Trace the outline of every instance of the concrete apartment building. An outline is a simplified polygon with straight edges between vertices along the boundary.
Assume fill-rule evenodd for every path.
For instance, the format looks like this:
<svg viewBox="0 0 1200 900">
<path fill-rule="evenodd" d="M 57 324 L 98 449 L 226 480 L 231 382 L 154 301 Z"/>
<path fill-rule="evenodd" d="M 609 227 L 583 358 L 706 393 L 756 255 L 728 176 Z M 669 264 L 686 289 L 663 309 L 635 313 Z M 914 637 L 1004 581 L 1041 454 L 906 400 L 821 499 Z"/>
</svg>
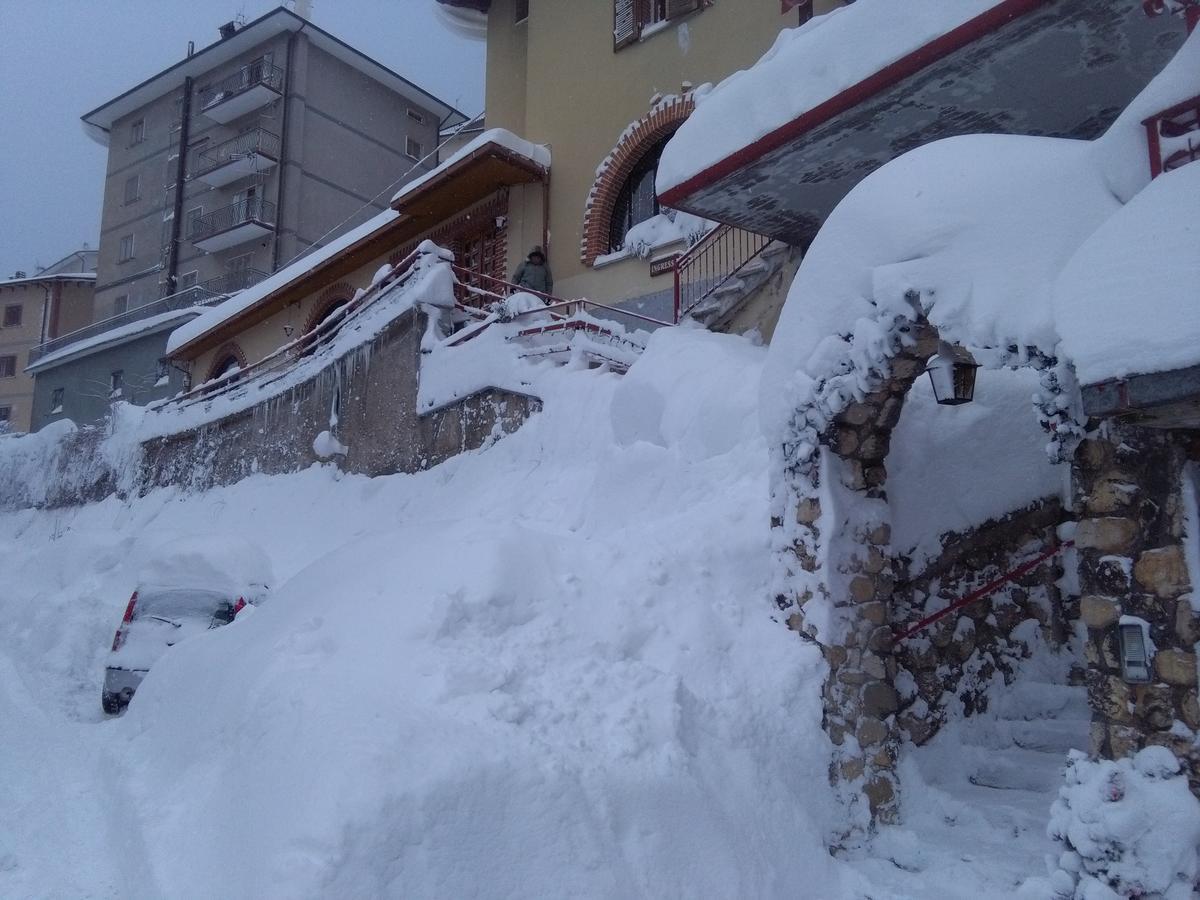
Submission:
<svg viewBox="0 0 1200 900">
<path fill-rule="evenodd" d="M 35 371 L 48 398 L 63 389 L 65 402 L 35 412 L 36 425 L 62 415 L 81 423 L 97 421 L 108 409 L 96 396 L 75 396 L 69 385 L 103 381 L 120 371 L 123 382 L 142 384 L 135 402 L 144 403 L 178 391 L 180 378 L 158 365 L 168 327 L 147 334 L 128 327 L 253 285 L 297 256 L 385 209 L 393 188 L 437 165 L 438 130 L 465 121 L 457 110 L 293 12 L 281 7 L 243 26 L 233 23 L 220 27 L 220 39 L 82 116 L 86 132 L 108 148 L 95 300 L 97 325 L 122 331 L 120 347 L 137 339 L 129 360 L 95 359 L 96 327 L 81 335 L 93 350 L 63 354 L 63 345 L 42 348 Z"/>
<path fill-rule="evenodd" d="M 85 247 L 34 273 L 16 272 L 11 279 L 0 280 L 0 431 L 24 432 L 31 429 L 35 379 L 25 371 L 30 350 L 46 341 L 84 326 L 92 320 L 97 250 Z"/>
</svg>

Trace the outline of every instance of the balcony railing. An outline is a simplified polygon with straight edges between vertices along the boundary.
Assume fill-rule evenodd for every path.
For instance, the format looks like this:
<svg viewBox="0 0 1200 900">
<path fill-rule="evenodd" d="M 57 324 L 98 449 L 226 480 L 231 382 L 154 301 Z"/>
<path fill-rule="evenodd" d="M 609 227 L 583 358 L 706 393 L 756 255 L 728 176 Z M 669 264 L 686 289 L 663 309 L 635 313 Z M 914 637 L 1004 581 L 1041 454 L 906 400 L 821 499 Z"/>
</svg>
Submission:
<svg viewBox="0 0 1200 900">
<path fill-rule="evenodd" d="M 29 350 L 28 365 L 32 365 L 41 359 L 71 345 L 164 313 L 195 306 L 211 304 L 224 296 L 225 292 L 212 292 L 203 285 L 195 285 L 171 295 L 86 326 L 82 328 L 39 345 Z"/>
<path fill-rule="evenodd" d="M 1143 124 L 1146 128 L 1152 178 L 1191 162 L 1200 159 L 1200 95 L 1169 108 L 1145 120 Z"/>
<path fill-rule="evenodd" d="M 199 96 L 201 110 L 206 113 L 227 101 L 231 100 L 256 88 L 262 88 L 278 94 L 282 90 L 283 72 L 279 67 L 259 62 L 241 68 L 226 78 L 202 91 Z"/>
<path fill-rule="evenodd" d="M 190 238 L 195 245 L 206 251 L 214 251 L 238 244 L 274 230 L 276 205 L 255 195 L 192 220 Z"/>
<path fill-rule="evenodd" d="M 280 158 L 281 137 L 258 127 L 215 145 L 198 149 L 190 162 L 189 169 L 192 178 L 223 184 L 244 176 L 273 167 Z"/>
<path fill-rule="evenodd" d="M 258 283 L 268 277 L 268 273 L 252 268 L 244 268 L 229 271 L 221 275 L 201 283 L 197 286 L 211 295 L 227 295 L 246 289 Z"/>
</svg>

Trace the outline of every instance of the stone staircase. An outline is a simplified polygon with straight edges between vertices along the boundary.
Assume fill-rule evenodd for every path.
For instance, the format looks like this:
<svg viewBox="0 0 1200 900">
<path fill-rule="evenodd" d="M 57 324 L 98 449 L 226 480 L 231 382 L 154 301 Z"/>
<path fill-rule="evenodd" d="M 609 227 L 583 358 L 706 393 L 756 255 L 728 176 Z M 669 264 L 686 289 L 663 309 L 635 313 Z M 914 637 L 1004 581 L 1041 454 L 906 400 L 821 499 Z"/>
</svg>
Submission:
<svg viewBox="0 0 1200 900">
<path fill-rule="evenodd" d="M 699 322 L 711 330 L 723 330 L 734 318 L 786 264 L 794 260 L 798 263 L 798 252 L 782 242 L 774 241 L 767 245 L 760 255 L 743 266 L 736 277 L 718 286 L 691 311 L 688 317 Z"/>
</svg>

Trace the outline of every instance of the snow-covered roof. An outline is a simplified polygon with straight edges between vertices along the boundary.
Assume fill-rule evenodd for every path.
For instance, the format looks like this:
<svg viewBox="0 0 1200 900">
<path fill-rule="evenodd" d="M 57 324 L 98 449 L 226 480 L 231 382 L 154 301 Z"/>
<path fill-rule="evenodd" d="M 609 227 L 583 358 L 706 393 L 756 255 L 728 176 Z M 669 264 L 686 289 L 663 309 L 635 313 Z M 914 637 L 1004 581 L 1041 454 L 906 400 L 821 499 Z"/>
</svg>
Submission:
<svg viewBox="0 0 1200 900">
<path fill-rule="evenodd" d="M 163 330 L 178 321 L 195 316 L 202 310 L 197 307 L 187 307 L 165 312 L 76 341 L 37 360 L 26 368 L 26 372 L 35 373 L 93 351 L 129 342 L 145 335 Z"/>
<path fill-rule="evenodd" d="M 462 147 L 435 168 L 403 186 L 392 198 L 391 203 L 395 206 L 422 187 L 442 176 L 445 172 L 488 145 L 495 145 L 526 160 L 541 169 L 548 170 L 551 165 L 551 155 L 548 147 L 530 142 L 521 138 L 509 131 L 501 128 L 494 128 L 483 132 Z"/>
<path fill-rule="evenodd" d="M 1093 384 L 1130 375 L 1170 371 L 1200 364 L 1200 163 L 1191 163 L 1157 178 L 1105 223 L 1081 246 L 1061 274 L 1054 296 L 1054 311 L 1063 346 L 1082 384 Z"/>
<path fill-rule="evenodd" d="M 18 286 L 28 284 L 51 281 L 89 281 L 94 282 L 96 278 L 96 272 L 82 272 L 78 273 L 52 274 L 29 276 L 0 280 L 0 287 Z"/>
<path fill-rule="evenodd" d="M 298 281 L 319 265 L 375 233 L 399 217 L 398 213 L 389 209 L 320 248 L 304 256 L 260 282 L 236 294 L 229 299 L 204 311 L 202 315 L 174 331 L 167 342 L 166 354 L 170 356 L 187 344 L 264 301 L 281 289 Z"/>
<path fill-rule="evenodd" d="M 731 75 L 709 92 L 697 94 L 697 108 L 664 150 L 657 173 L 657 190 L 660 195 L 696 176 L 747 146 L 915 51 L 1007 1 L 1001 0 L 908 0 L 862 0 L 813 19 L 801 27 L 783 31 L 769 51 L 751 68 Z"/>
<path fill-rule="evenodd" d="M 1057 343 L 1051 299 L 1054 280 L 1075 251 L 1119 206 L 1094 162 L 1091 143 L 1050 138 L 971 134 L 918 147 L 871 174 L 853 190 L 831 214 L 806 255 L 793 284 L 772 341 L 764 375 L 763 420 L 768 433 L 781 439 L 789 417 L 807 387 L 827 374 L 862 321 L 887 321 L 889 312 L 912 316 L 908 293 L 918 294 L 925 314 L 947 339 L 975 347 L 1037 346 L 1051 352 Z"/>
</svg>

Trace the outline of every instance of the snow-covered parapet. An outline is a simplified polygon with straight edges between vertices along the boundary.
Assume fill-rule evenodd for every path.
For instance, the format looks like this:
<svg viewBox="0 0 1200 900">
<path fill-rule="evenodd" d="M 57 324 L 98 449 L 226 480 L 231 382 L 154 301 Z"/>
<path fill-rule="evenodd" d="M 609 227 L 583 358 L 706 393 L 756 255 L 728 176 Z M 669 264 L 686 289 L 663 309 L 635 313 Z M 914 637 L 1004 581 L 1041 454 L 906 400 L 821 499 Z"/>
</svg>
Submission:
<svg viewBox="0 0 1200 900">
<path fill-rule="evenodd" d="M 1200 802 L 1192 795 L 1176 757 L 1164 747 L 1149 746 L 1135 756 L 1117 761 L 1089 761 L 1084 753 L 1072 751 L 1064 784 L 1053 806 L 1048 834 L 1063 846 L 1056 871 L 1050 879 L 1050 896 L 1064 900 L 1097 900 L 1122 897 L 1192 898 L 1200 888 Z"/>
<path fill-rule="evenodd" d="M 480 149 L 490 145 L 496 145 L 513 154 L 522 158 L 536 167 L 548 171 L 551 165 L 551 154 L 548 147 L 530 142 L 519 137 L 506 129 L 494 128 L 484 132 L 469 142 L 433 169 L 403 186 L 392 198 L 392 204 L 396 205 L 428 183 L 436 179 Z"/>
</svg>

